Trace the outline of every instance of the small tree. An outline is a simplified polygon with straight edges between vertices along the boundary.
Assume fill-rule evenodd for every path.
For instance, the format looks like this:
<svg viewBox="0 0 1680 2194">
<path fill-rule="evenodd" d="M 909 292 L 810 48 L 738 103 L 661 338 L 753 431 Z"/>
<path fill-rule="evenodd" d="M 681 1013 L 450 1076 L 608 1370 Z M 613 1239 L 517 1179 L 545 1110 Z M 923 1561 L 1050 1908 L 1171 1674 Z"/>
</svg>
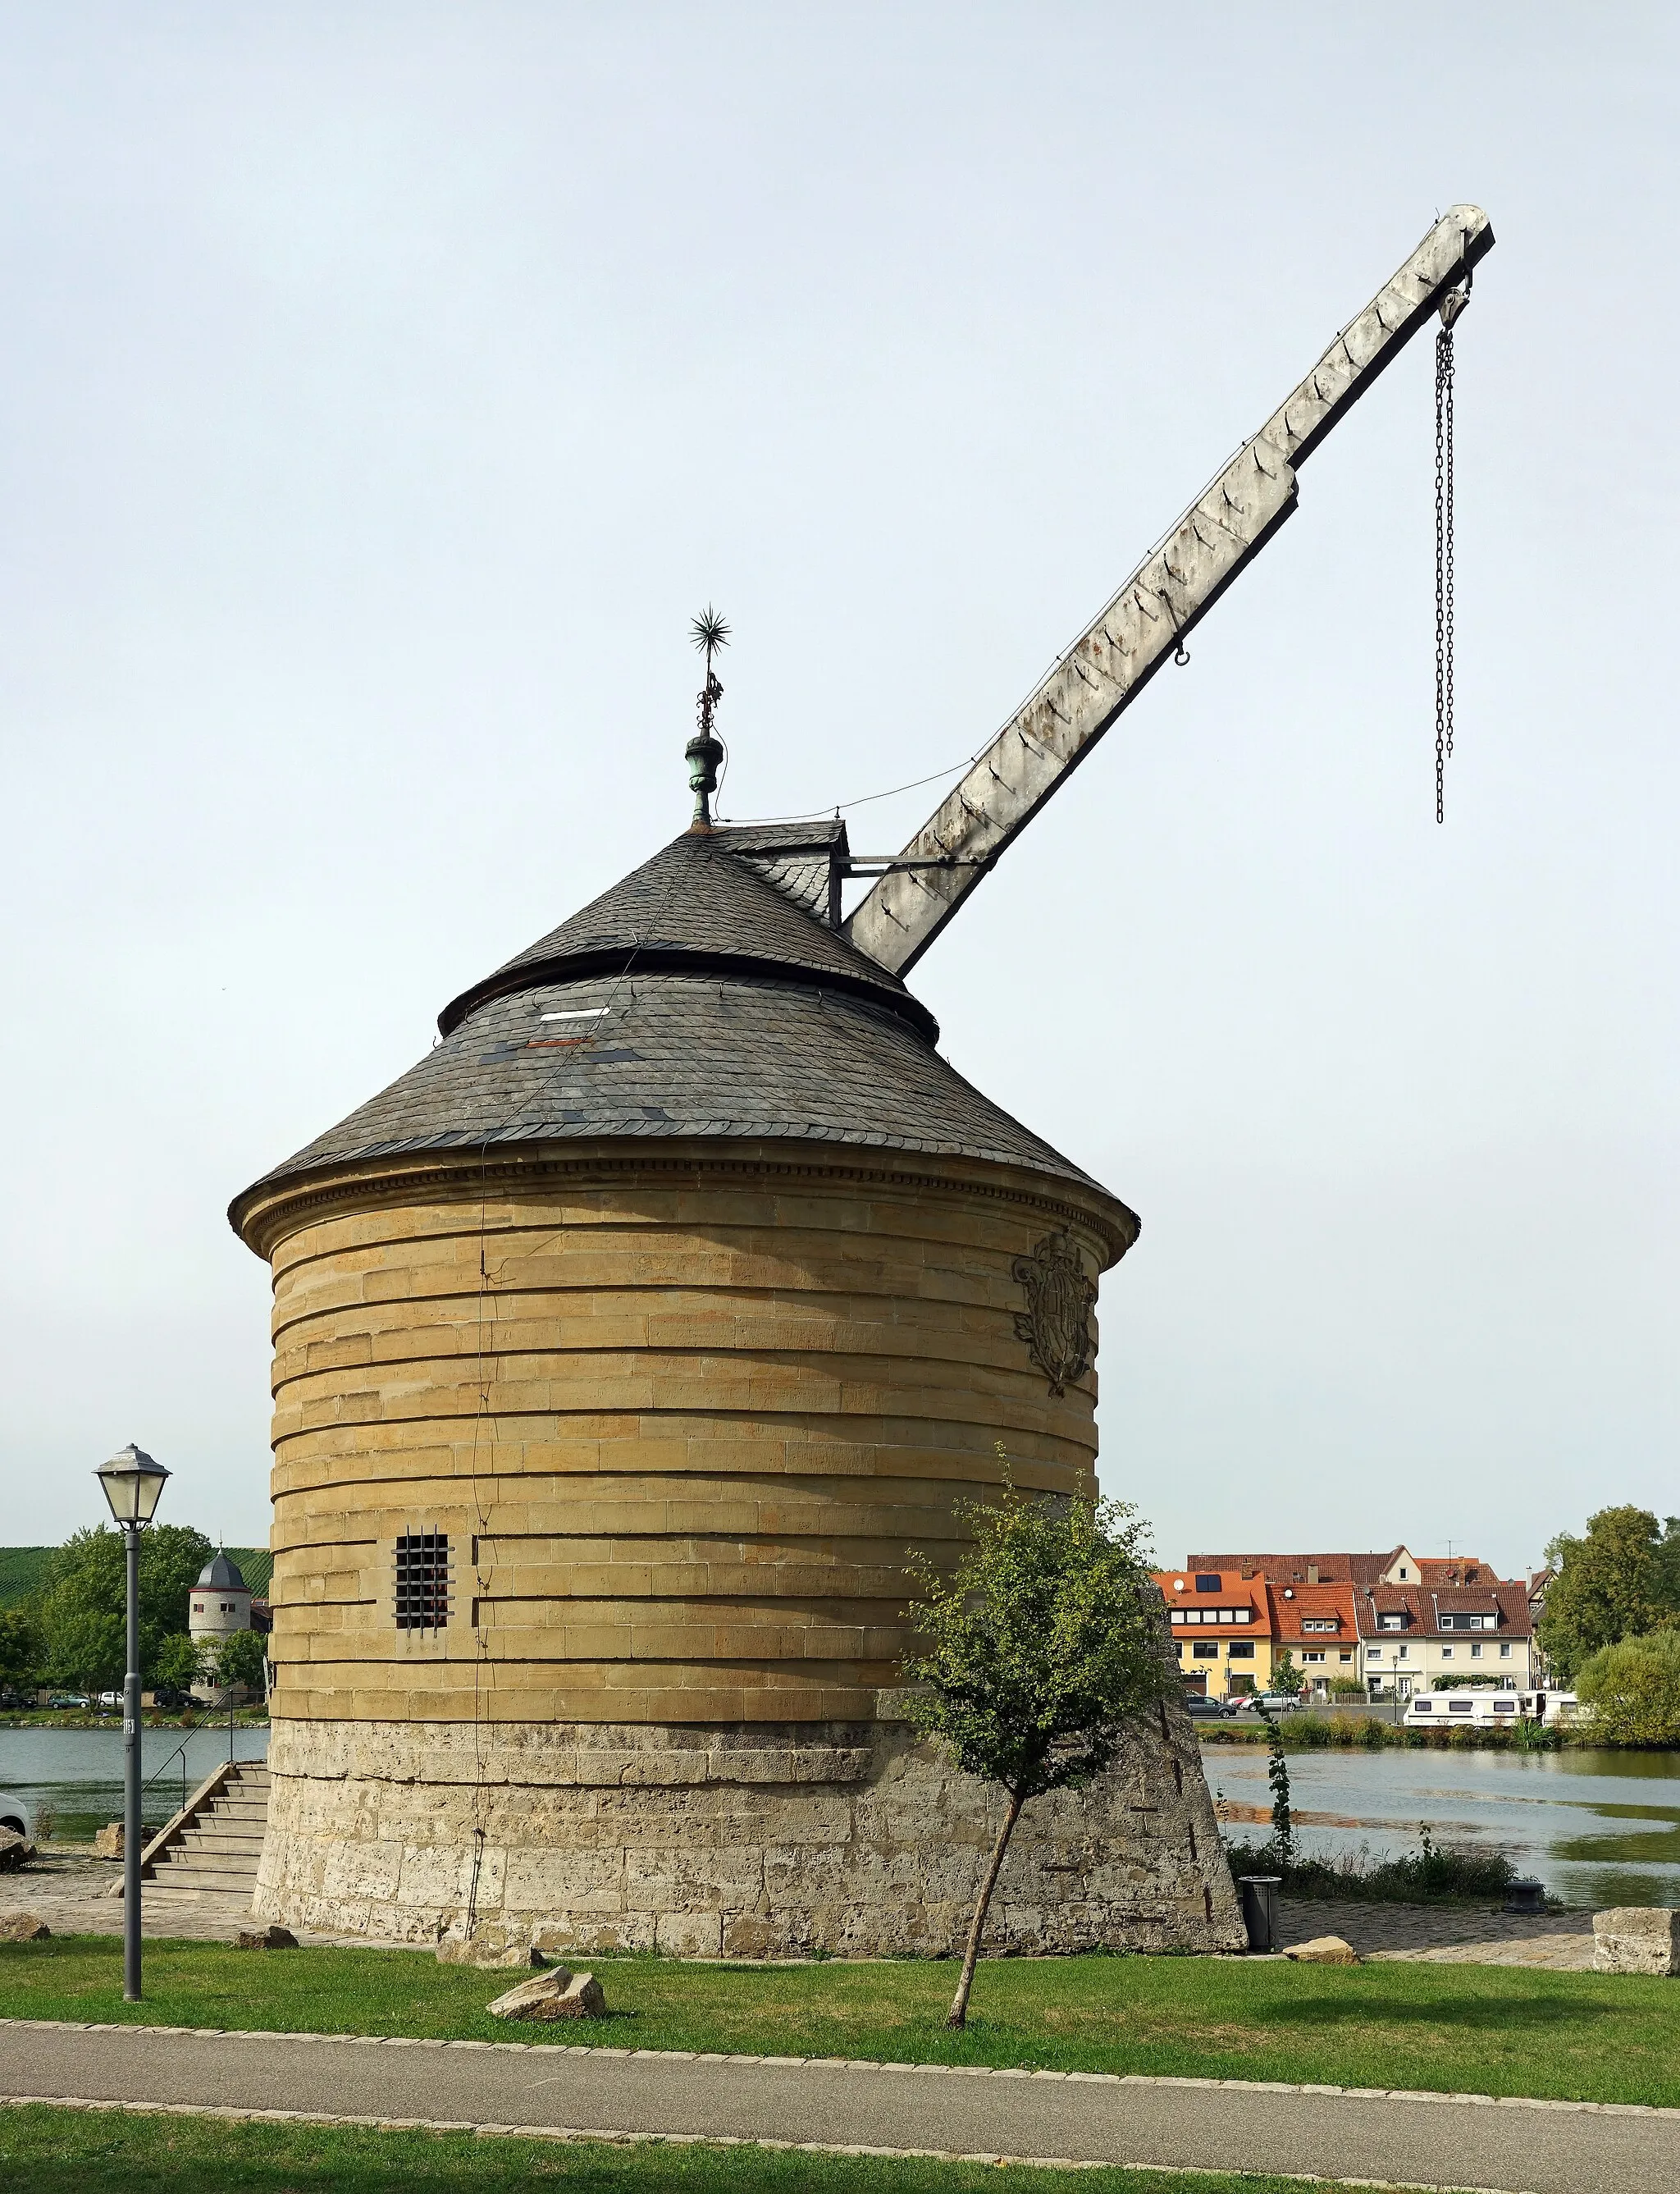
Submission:
<svg viewBox="0 0 1680 2194">
<path fill-rule="evenodd" d="M 1680 1631 L 1666 1630 L 1603 1647 L 1581 1667 L 1576 1686 L 1580 1698 L 1592 1708 L 1592 1739 L 1616 1745 L 1668 1746 L 1680 1743 Z"/>
<path fill-rule="evenodd" d="M 224 1687 L 238 1686 L 260 1697 L 263 1693 L 265 1676 L 265 1646 L 262 1636 L 251 1629 L 244 1629 L 227 1635 L 215 1649 L 210 1679 Z"/>
<path fill-rule="evenodd" d="M 204 1674 L 204 1656 L 198 1641 L 186 1633 L 179 1633 L 163 1638 L 154 1657 L 152 1674 L 154 1686 L 188 1691 Z"/>
<path fill-rule="evenodd" d="M 1287 1875 L 1294 1864 L 1295 1852 L 1290 1780 L 1280 1726 L 1276 1718 L 1263 1707 L 1259 1709 L 1269 1729 L 1268 1780 L 1272 1794 L 1270 1852 L 1280 1873 Z"/>
<path fill-rule="evenodd" d="M 1271 1690 L 1287 1697 L 1299 1697 L 1303 1689 L 1303 1676 L 1295 1663 L 1291 1651 L 1286 1646 L 1278 1655 L 1274 1663 L 1271 1677 Z"/>
<path fill-rule="evenodd" d="M 948 2026 L 962 2029 L 992 1892 L 1013 1829 L 1026 1802 L 1047 1791 L 1088 1783 L 1112 1762 L 1126 1719 L 1165 1696 L 1177 1676 L 1167 1658 L 1160 1597 L 1149 1576 L 1145 1528 L 1127 1504 L 1032 1497 L 1015 1488 L 1000 1443 L 1005 1479 L 1001 1499 L 957 1502 L 955 1514 L 972 1534 L 972 1545 L 949 1577 L 918 1557 L 908 1571 L 920 1594 L 909 1612 L 926 1647 L 903 1663 L 906 1680 L 920 1687 L 905 1703 L 909 1720 L 924 1735 L 944 1739 L 966 1772 L 1001 1785 L 1007 1798 L 1003 1821 L 981 1883 Z"/>
</svg>

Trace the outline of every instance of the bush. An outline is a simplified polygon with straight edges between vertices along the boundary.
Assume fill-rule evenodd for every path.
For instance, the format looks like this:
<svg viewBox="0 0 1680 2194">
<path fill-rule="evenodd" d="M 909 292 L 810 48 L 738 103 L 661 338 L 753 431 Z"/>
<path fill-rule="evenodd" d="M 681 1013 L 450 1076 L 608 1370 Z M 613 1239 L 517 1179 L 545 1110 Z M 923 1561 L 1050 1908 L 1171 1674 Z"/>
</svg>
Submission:
<svg viewBox="0 0 1680 2194">
<path fill-rule="evenodd" d="M 1502 1901 L 1518 1871 L 1504 1852 L 1456 1845 L 1436 1845 L 1427 1824 L 1419 1827 L 1420 1849 L 1414 1853 L 1373 1864 L 1368 1846 L 1327 1859 L 1281 1856 L 1275 1842 L 1226 1841 L 1226 1852 L 1234 1874 L 1267 1873 L 1281 1875 L 1283 1892 L 1294 1897 L 1419 1903 Z"/>
<path fill-rule="evenodd" d="M 1632 1638 L 1603 1648 L 1583 1664 L 1577 1680 L 1578 1697 L 1593 1710 L 1591 1733 L 1594 1741 L 1617 1746 L 1666 1746 L 1680 1743 L 1680 1631 L 1666 1630 Z"/>
</svg>

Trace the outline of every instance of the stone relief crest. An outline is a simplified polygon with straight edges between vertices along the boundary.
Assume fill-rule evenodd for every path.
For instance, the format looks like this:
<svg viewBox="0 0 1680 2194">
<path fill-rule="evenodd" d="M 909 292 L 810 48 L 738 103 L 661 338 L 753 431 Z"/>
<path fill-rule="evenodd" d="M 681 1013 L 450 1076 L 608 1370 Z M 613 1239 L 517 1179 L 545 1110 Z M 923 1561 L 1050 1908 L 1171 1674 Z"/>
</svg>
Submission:
<svg viewBox="0 0 1680 2194">
<path fill-rule="evenodd" d="M 1012 1266 L 1012 1276 L 1024 1289 L 1028 1307 L 1015 1314 L 1015 1332 L 1028 1346 L 1031 1358 L 1046 1376 L 1052 1394 L 1063 1395 L 1068 1381 L 1077 1379 L 1090 1365 L 1093 1352 L 1089 1316 L 1097 1299 L 1097 1284 L 1086 1276 L 1080 1253 L 1065 1233 L 1056 1232 L 1040 1240 L 1030 1256 L 1017 1257 Z"/>
</svg>

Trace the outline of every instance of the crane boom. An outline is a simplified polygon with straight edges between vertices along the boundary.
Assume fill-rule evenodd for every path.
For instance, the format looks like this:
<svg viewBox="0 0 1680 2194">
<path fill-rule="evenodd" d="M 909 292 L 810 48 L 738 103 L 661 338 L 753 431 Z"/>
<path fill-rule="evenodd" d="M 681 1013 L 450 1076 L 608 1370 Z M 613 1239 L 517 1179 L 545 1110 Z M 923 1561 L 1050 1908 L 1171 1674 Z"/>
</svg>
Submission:
<svg viewBox="0 0 1680 2194">
<path fill-rule="evenodd" d="M 1297 468 L 1494 244 L 1490 223 L 1479 207 L 1454 205 L 1373 299 L 1344 330 L 1277 411 L 1241 448 L 1072 646 L 860 903 L 845 926 L 852 943 L 884 967 L 900 974 L 915 962 L 991 866 L 1295 507 Z"/>
</svg>

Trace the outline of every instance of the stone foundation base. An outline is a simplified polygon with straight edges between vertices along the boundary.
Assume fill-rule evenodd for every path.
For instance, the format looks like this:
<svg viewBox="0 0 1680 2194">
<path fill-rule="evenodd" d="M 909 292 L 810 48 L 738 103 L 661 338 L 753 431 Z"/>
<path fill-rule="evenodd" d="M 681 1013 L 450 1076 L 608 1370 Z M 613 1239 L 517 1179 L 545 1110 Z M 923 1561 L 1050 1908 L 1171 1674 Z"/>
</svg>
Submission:
<svg viewBox="0 0 1680 2194">
<path fill-rule="evenodd" d="M 955 1770 L 944 1754 L 897 1724 L 708 1727 L 323 1722 L 276 1720 L 268 1757 L 272 1793 L 255 1914 L 295 1927 L 421 1944 L 456 1936 L 559 1951 L 648 1950 L 698 1956 L 942 1955 L 962 1947 L 979 1876 L 1002 1818 L 1001 1795 Z M 1137 1726 L 1114 1770 L 1090 1789 L 1035 1799 L 1018 1823 L 992 1904 L 987 1949 L 1023 1954 L 1113 1948 L 1236 1951 L 1246 1938 L 1192 1731 L 1181 1710 L 1165 1711 Z"/>
</svg>

